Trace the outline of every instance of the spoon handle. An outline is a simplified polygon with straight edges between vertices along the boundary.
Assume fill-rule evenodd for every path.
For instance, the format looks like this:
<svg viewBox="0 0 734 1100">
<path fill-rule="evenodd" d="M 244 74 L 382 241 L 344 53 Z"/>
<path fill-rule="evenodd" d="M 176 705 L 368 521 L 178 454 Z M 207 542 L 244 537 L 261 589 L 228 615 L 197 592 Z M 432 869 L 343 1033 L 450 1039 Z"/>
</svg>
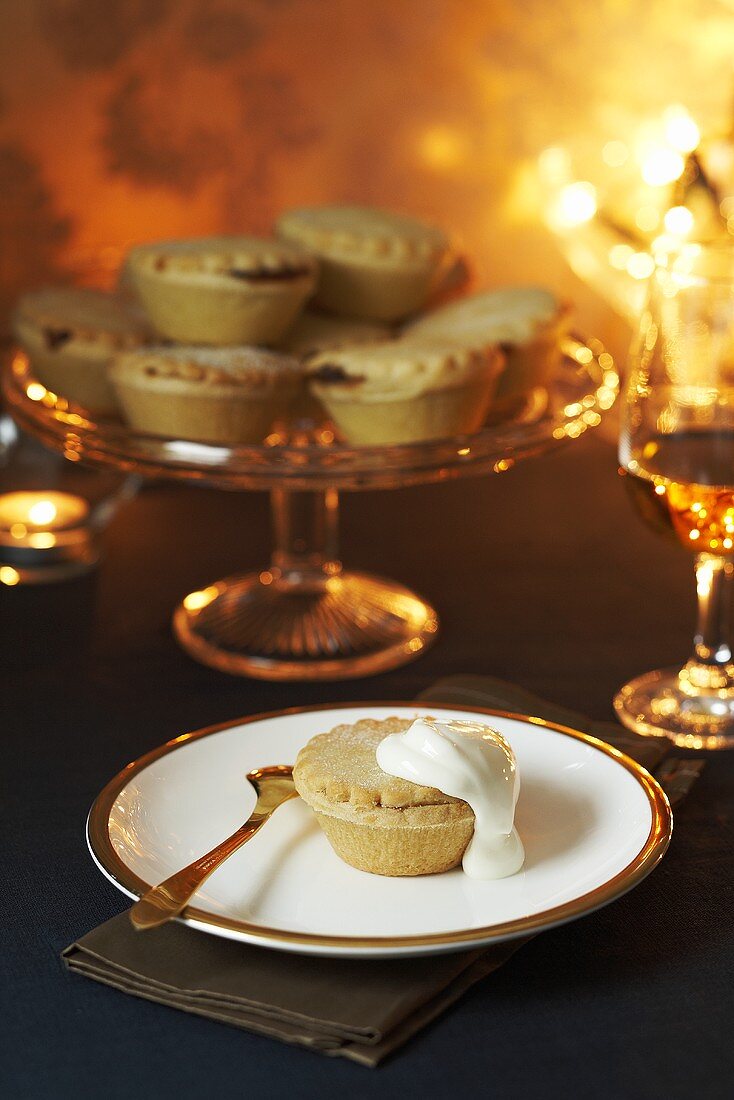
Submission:
<svg viewBox="0 0 734 1100">
<path fill-rule="evenodd" d="M 151 889 L 136 902 L 129 911 L 130 920 L 135 928 L 141 931 L 160 926 L 180 914 L 197 890 L 211 873 L 256 833 L 269 818 L 274 808 L 264 811 L 256 807 L 252 815 L 238 830 L 207 853 Z"/>
</svg>

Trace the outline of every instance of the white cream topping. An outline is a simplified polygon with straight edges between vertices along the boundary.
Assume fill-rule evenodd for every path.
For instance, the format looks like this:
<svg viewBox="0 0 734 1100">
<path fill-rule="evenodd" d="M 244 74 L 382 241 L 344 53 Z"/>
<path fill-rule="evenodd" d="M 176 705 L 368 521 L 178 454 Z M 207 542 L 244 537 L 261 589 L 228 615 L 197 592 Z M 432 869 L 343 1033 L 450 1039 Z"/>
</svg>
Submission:
<svg viewBox="0 0 734 1100">
<path fill-rule="evenodd" d="M 502 735 L 490 727 L 479 723 L 462 721 L 438 721 L 418 717 L 405 732 L 388 736 L 376 748 L 377 763 L 384 772 L 407 781 L 434 788 L 468 803 L 475 815 L 474 833 L 464 853 L 462 864 L 465 874 L 478 879 L 496 879 L 509 876 L 520 870 L 524 861 L 524 849 L 514 825 L 514 814 L 520 786 L 516 760 L 511 747 Z"/>
</svg>

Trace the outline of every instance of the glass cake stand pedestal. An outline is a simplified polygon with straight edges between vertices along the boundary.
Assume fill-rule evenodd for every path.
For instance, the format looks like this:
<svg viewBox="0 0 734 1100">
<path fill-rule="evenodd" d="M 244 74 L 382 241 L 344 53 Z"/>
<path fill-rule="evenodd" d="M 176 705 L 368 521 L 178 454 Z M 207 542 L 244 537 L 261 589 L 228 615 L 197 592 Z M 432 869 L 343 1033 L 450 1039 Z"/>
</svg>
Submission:
<svg viewBox="0 0 734 1100">
<path fill-rule="evenodd" d="M 434 608 L 415 593 L 391 580 L 343 568 L 338 551 L 338 492 L 403 487 L 465 476 L 505 472 L 518 462 L 575 439 L 597 426 L 616 398 L 619 383 L 612 359 L 598 341 L 568 338 L 548 386 L 531 391 L 503 410 L 503 418 L 472 435 L 411 445 L 351 448 L 338 444 L 329 425 L 298 424 L 274 433 L 260 445 L 225 447 L 139 434 L 119 422 L 95 420 L 83 409 L 48 391 L 33 377 L 24 354 L 14 354 L 3 373 L 3 393 L 14 420 L 72 461 L 130 472 L 148 478 L 169 478 L 233 490 L 267 490 L 271 495 L 274 547 L 270 563 L 262 570 L 230 576 L 188 594 L 174 612 L 173 630 L 182 647 L 198 661 L 228 673 L 270 680 L 328 680 L 366 676 L 394 668 L 418 656 L 437 636 L 440 621 Z"/>
</svg>

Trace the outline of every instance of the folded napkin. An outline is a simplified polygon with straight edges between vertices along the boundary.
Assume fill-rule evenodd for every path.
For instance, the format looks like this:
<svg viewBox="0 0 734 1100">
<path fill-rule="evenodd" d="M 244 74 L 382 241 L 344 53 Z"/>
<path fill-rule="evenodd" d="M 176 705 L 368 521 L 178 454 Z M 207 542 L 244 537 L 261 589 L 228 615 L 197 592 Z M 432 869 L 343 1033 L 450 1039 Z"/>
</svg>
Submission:
<svg viewBox="0 0 734 1100">
<path fill-rule="evenodd" d="M 526 939 L 453 955 L 383 960 L 324 959 L 277 952 L 205 935 L 176 922 L 145 934 L 134 931 L 125 912 L 93 930 L 65 950 L 62 956 L 68 968 L 125 992 L 260 1034 L 374 1067 L 458 999 L 471 985 L 501 967 Z M 664 766 L 669 743 L 640 738 L 611 723 L 599 723 L 535 697 L 517 687 L 492 678 L 469 676 L 443 679 L 420 697 L 421 702 L 468 705 L 526 713 L 579 729 L 614 744 L 652 770 Z M 662 777 L 675 802 L 684 796 L 700 771 L 700 761 L 679 762 Z"/>
</svg>

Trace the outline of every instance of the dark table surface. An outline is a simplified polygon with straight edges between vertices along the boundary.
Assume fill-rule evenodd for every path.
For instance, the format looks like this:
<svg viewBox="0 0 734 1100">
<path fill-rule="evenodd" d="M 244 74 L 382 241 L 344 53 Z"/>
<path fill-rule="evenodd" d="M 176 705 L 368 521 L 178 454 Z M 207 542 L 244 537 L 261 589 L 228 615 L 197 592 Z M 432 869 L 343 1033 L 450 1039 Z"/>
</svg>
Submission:
<svg viewBox="0 0 734 1100">
<path fill-rule="evenodd" d="M 260 567 L 268 560 L 267 498 L 161 484 L 151 485 L 115 519 L 107 534 L 105 559 L 94 577 L 67 584 L 0 591 L 4 779 L 2 863 L 6 914 L 3 1044 L 7 1097 L 178 1097 L 462 1095 L 499 1096 L 729 1097 L 733 1064 L 732 808 L 734 753 L 712 754 L 703 776 L 676 817 L 676 834 L 664 863 L 632 893 L 581 921 L 543 934 L 375 1072 L 290 1047 L 130 997 L 64 972 L 58 954 L 70 941 L 128 904 L 93 866 L 84 841 L 84 816 L 98 791 L 125 763 L 185 730 L 283 706 L 356 699 L 409 699 L 444 674 L 491 672 L 602 719 L 610 717 L 612 692 L 629 676 L 651 668 L 684 660 L 691 642 L 694 608 L 692 569 L 684 553 L 643 528 L 625 497 L 610 444 L 589 437 L 555 454 L 520 465 L 502 476 L 343 498 L 343 556 L 348 564 L 392 576 L 431 598 L 442 614 L 442 634 L 434 649 L 412 665 L 372 679 L 331 684 L 282 685 L 235 679 L 196 665 L 177 648 L 168 625 L 173 606 L 186 592 L 241 568 Z"/>
</svg>

